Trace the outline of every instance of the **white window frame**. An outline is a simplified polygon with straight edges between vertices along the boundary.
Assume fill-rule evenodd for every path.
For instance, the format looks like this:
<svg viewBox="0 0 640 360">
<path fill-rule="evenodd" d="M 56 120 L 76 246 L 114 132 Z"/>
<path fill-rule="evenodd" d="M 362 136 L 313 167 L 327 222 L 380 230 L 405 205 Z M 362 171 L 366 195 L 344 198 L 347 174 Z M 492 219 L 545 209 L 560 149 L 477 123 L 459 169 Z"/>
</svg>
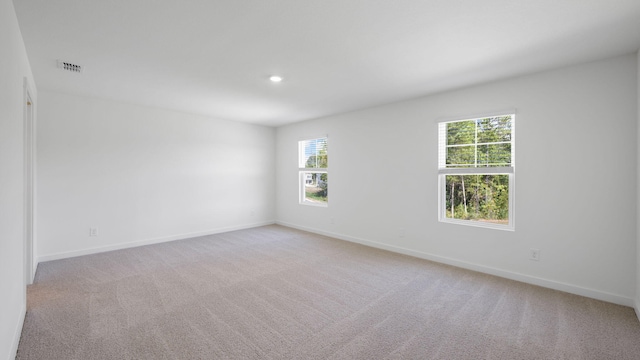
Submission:
<svg viewBox="0 0 640 360">
<path fill-rule="evenodd" d="M 511 110 L 488 113 L 484 113 L 472 116 L 443 119 L 439 119 L 438 124 L 438 214 L 439 222 L 502 230 L 515 231 L 515 127 L 516 111 L 512 109 Z M 481 167 L 451 168 L 446 168 L 446 159 L 447 155 L 446 150 L 447 142 L 446 133 L 441 129 L 449 123 L 464 121 L 469 121 L 491 117 L 506 116 L 511 116 L 511 165 L 500 167 Z M 507 225 L 478 221 L 449 218 L 446 215 L 446 175 L 508 175 L 509 182 L 508 219 Z"/>
<path fill-rule="evenodd" d="M 328 179 L 328 168 L 308 168 L 301 166 L 302 160 L 304 157 L 304 142 L 312 140 L 324 139 L 327 147 L 327 160 L 329 155 L 329 139 L 328 135 L 323 135 L 304 139 L 298 141 L 298 172 L 299 204 L 303 205 L 321 207 L 328 207 L 329 201 L 325 202 L 317 202 L 307 201 L 305 189 L 306 183 L 306 175 L 310 173 L 327 174 Z"/>
</svg>

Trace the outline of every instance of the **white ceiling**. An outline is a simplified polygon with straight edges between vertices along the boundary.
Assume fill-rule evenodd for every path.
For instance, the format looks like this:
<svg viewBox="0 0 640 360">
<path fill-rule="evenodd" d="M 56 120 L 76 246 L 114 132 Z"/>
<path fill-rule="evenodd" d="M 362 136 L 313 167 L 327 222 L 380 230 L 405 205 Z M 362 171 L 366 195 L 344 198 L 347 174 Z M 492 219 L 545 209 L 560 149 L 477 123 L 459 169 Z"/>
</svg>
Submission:
<svg viewBox="0 0 640 360">
<path fill-rule="evenodd" d="M 245 0 L 13 0 L 38 88 L 98 97 L 206 115 L 212 117 L 274 126 L 339 113 L 541 70 L 633 52 L 640 47 L 640 0 Z M 57 58 L 85 66 L 84 74 L 73 74 L 56 68 Z M 271 74 L 283 75 L 284 81 L 276 85 L 267 80 Z"/>
</svg>

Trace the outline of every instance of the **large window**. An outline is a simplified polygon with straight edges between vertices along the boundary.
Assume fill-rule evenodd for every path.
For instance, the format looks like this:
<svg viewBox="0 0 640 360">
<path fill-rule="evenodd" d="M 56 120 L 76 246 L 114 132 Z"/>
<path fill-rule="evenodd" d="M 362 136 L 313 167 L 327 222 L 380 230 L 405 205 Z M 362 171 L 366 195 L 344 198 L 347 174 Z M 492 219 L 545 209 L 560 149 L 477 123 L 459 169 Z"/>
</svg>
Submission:
<svg viewBox="0 0 640 360">
<path fill-rule="evenodd" d="M 300 203 L 303 204 L 323 206 L 327 206 L 328 202 L 328 166 L 327 143 L 327 137 L 299 141 L 299 185 Z"/>
<path fill-rule="evenodd" d="M 440 221 L 512 230 L 514 226 L 513 206 L 514 202 L 514 125 L 515 115 L 508 114 L 444 122 L 439 123 L 439 217 Z"/>
</svg>

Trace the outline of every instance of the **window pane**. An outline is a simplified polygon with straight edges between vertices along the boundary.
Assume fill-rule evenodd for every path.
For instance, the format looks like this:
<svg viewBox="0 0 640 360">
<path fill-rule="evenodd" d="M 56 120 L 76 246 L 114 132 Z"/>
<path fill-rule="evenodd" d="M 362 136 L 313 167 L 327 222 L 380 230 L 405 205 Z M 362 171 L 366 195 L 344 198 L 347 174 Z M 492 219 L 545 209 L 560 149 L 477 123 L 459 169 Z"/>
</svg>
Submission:
<svg viewBox="0 0 640 360">
<path fill-rule="evenodd" d="M 446 205 L 445 216 L 449 218 L 485 222 L 508 225 L 509 215 L 509 175 L 502 174 L 496 175 L 446 175 L 446 200 L 445 198 Z"/>
<path fill-rule="evenodd" d="M 475 146 L 472 145 L 468 146 L 461 146 L 447 147 L 447 158 L 446 163 L 448 168 L 457 167 L 474 167 L 475 163 Z"/>
<path fill-rule="evenodd" d="M 446 150 L 446 156 L 440 155 L 440 161 L 446 160 L 445 168 L 493 167 L 512 166 L 511 147 L 513 122 L 513 115 L 491 117 L 445 123 L 446 129 L 446 139 L 441 135 L 440 141 L 446 140 L 446 144 L 440 146 L 441 151 Z"/>
<path fill-rule="evenodd" d="M 475 120 L 469 120 L 467 121 L 462 121 L 447 123 L 447 145 L 475 144 Z"/>
<path fill-rule="evenodd" d="M 509 115 L 505 116 L 477 119 L 478 131 L 478 143 L 505 142 L 511 141 L 511 123 L 512 117 Z"/>
<path fill-rule="evenodd" d="M 496 167 L 497 166 L 510 166 L 511 162 L 511 143 L 506 143 L 504 144 L 500 144 L 478 145 L 478 166 Z"/>
<path fill-rule="evenodd" d="M 304 172 L 302 178 L 304 189 L 304 201 L 307 202 L 322 204 L 326 204 L 328 201 L 328 174 L 326 173 Z"/>
<path fill-rule="evenodd" d="M 301 157 L 299 167 L 304 168 L 328 168 L 327 145 L 326 138 L 318 138 L 320 139 L 315 139 L 303 141 L 300 142 L 301 150 Z"/>
</svg>

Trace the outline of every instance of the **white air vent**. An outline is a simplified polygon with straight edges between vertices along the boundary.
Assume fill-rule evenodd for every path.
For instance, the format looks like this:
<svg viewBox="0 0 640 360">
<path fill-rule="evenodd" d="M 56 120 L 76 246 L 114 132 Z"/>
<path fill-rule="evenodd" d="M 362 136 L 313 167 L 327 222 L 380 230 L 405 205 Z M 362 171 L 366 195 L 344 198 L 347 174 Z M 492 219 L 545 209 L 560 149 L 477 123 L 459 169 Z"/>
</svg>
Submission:
<svg viewBox="0 0 640 360">
<path fill-rule="evenodd" d="M 68 71 L 76 73 L 82 73 L 83 71 L 83 66 L 59 60 L 57 60 L 57 67 L 66 71 Z"/>
</svg>

